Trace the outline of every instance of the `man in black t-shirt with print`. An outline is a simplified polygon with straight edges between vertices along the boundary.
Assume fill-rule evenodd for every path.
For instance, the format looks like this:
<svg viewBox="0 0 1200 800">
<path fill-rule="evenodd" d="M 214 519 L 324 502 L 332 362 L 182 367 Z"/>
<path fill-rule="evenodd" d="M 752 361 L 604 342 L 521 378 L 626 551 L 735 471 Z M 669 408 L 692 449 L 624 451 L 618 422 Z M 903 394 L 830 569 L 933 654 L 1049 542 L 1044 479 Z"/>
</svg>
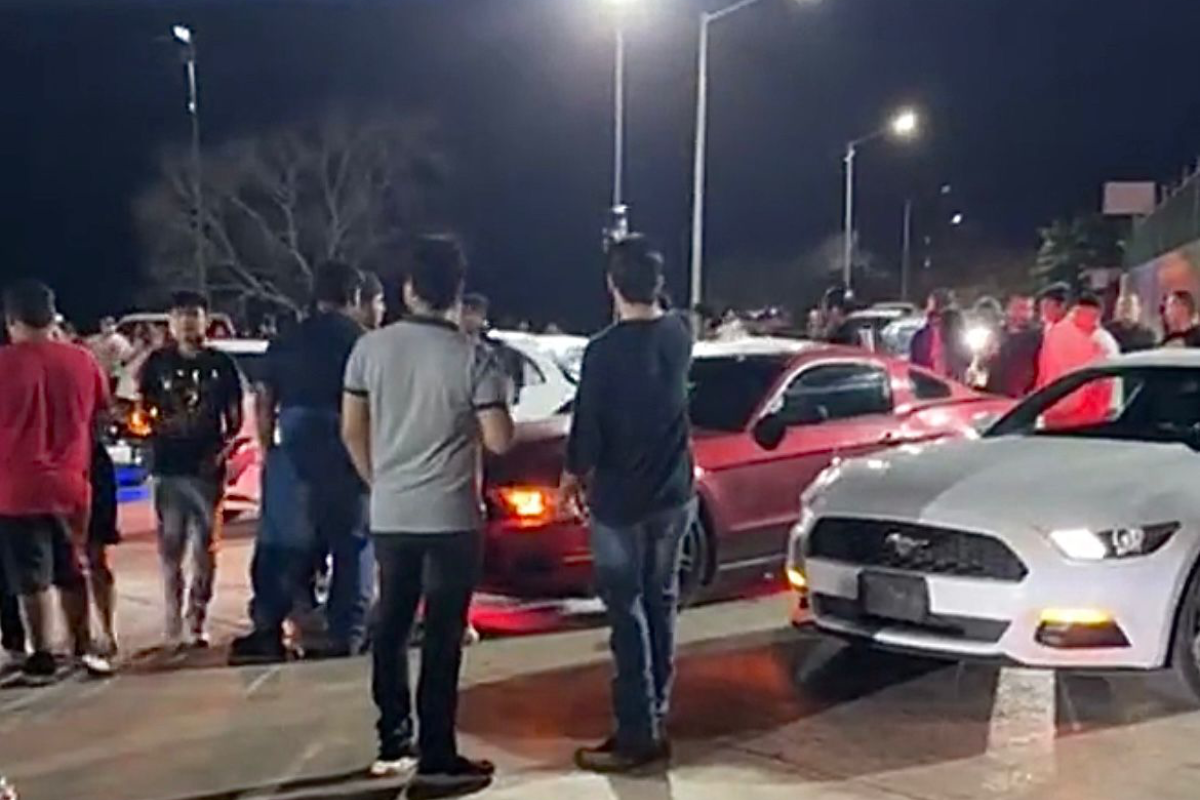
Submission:
<svg viewBox="0 0 1200 800">
<path fill-rule="evenodd" d="M 176 292 L 170 312 L 170 326 L 174 341 L 149 355 L 140 375 L 140 397 L 152 420 L 151 461 L 166 605 L 165 635 L 167 646 L 207 646 L 206 619 L 215 576 L 219 509 L 226 476 L 226 461 L 243 421 L 241 376 L 231 356 L 206 346 L 209 307 L 205 297 L 193 291 Z M 184 641 L 184 558 L 189 545 L 194 559 L 186 615 L 188 640 Z"/>
<path fill-rule="evenodd" d="M 664 311 L 658 301 L 662 287 L 662 258 L 638 235 L 614 245 L 609 252 L 608 280 L 618 321 L 591 342 L 585 352 L 569 444 L 562 492 L 571 497 L 586 483 L 591 519 L 591 544 L 597 589 L 607 608 L 616 673 L 612 692 L 617 731 L 606 743 L 577 751 L 576 762 L 582 769 L 622 773 L 669 757 L 665 727 L 674 669 L 674 636 L 682 540 L 696 513 L 686 391 L 693 339 L 685 318 Z"/>
</svg>

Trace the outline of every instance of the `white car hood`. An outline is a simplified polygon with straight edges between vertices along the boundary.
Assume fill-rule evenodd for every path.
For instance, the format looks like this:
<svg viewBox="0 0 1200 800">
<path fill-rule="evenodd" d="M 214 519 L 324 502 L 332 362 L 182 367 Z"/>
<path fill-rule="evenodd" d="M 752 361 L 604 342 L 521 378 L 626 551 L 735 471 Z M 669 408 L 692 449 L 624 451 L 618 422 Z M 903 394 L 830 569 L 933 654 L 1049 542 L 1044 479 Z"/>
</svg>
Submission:
<svg viewBox="0 0 1200 800">
<path fill-rule="evenodd" d="M 1194 518 L 1200 506 L 1200 454 L 1183 445 L 1047 436 L 1010 437 L 976 440 L 958 440 L 921 448 L 902 448 L 887 454 L 844 463 L 837 478 L 813 499 L 813 509 L 824 515 L 866 516 L 919 521 L 982 530 L 1013 527 L 1046 531 L 1063 527 L 1109 527 Z"/>
</svg>

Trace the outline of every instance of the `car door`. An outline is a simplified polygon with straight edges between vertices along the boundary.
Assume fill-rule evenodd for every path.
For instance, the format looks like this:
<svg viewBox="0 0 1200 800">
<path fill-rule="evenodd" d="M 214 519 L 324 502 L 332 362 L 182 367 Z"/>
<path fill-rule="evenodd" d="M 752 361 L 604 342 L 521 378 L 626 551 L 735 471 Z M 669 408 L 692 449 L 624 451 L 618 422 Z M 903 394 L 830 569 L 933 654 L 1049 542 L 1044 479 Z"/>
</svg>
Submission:
<svg viewBox="0 0 1200 800">
<path fill-rule="evenodd" d="M 746 564 L 782 558 L 789 529 L 799 516 L 799 493 L 834 459 L 856 456 L 890 445 L 895 424 L 890 375 L 883 362 L 871 359 L 842 358 L 805 364 L 791 376 L 766 411 L 779 415 L 788 428 L 778 448 L 768 451 L 751 444 L 743 461 L 719 475 L 726 514 L 727 540 L 722 543 L 722 563 Z"/>
</svg>

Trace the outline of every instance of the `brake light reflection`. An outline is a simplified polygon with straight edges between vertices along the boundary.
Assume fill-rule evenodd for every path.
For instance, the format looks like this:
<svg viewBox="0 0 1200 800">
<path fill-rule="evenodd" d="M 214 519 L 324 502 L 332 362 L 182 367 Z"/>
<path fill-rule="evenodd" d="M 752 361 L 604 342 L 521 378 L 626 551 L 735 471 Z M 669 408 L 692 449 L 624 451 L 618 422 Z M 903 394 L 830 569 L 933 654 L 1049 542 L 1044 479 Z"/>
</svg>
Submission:
<svg viewBox="0 0 1200 800">
<path fill-rule="evenodd" d="M 493 490 L 492 495 L 502 520 L 511 526 L 519 528 L 534 528 L 561 521 L 576 521 L 582 518 L 579 510 L 570 503 L 560 503 L 557 490 L 544 487 L 522 486 L 505 486 Z"/>
</svg>

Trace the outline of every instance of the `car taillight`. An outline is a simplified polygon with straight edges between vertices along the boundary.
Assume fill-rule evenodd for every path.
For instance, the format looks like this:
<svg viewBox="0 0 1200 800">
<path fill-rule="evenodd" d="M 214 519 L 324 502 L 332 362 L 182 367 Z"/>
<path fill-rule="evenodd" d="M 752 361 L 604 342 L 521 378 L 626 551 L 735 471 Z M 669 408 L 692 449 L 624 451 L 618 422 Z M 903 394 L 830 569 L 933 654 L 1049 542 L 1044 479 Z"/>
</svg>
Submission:
<svg viewBox="0 0 1200 800">
<path fill-rule="evenodd" d="M 157 418 L 157 409 L 146 410 L 135 406 L 128 414 L 126 425 L 129 434 L 142 438 L 149 437 L 153 432 L 154 422 Z"/>
<path fill-rule="evenodd" d="M 579 510 L 573 506 L 560 503 L 557 491 L 552 488 L 528 486 L 503 486 L 491 491 L 492 504 L 499 518 L 512 527 L 523 528 L 539 527 L 554 522 L 577 520 L 580 518 Z"/>
</svg>

